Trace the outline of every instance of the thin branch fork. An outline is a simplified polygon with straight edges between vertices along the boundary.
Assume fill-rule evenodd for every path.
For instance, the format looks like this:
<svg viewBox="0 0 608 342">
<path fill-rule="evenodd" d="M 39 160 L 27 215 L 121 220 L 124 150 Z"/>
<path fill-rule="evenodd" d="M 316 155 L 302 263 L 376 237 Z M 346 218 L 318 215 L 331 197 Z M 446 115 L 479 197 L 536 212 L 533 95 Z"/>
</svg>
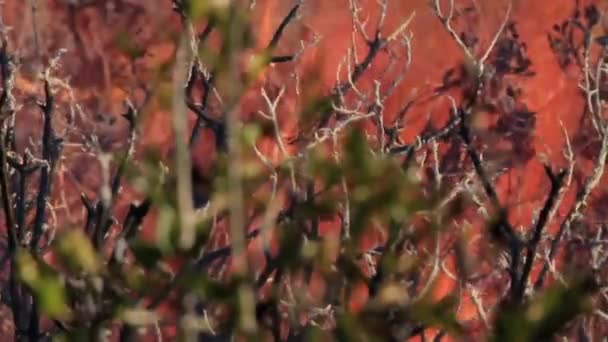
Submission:
<svg viewBox="0 0 608 342">
<path fill-rule="evenodd" d="M 26 337 L 34 340 L 40 338 L 39 327 L 39 316 L 36 301 L 27 289 L 23 288 L 18 281 L 15 255 L 17 251 L 21 247 L 9 187 L 9 150 L 11 141 L 7 138 L 12 127 L 15 110 L 14 98 L 12 94 L 14 83 L 14 73 L 16 66 L 7 52 L 7 42 L 3 38 L 0 53 L 0 69 L 3 80 L 3 91 L 0 97 L 0 146 L 0 189 L 2 197 L 2 205 L 5 216 L 6 227 L 8 238 L 8 250 L 7 255 L 11 261 L 9 280 L 9 288 L 11 299 L 11 309 L 13 316 L 15 338 Z M 50 88 L 44 88 L 50 92 Z"/>
<path fill-rule="evenodd" d="M 192 147 L 200 135 L 201 129 L 206 126 L 214 132 L 216 139 L 216 148 L 224 150 L 226 146 L 225 135 L 225 125 L 223 121 L 212 118 L 207 114 L 211 92 L 215 84 L 215 80 L 216 70 L 211 71 L 208 76 L 203 74 L 200 70 L 200 66 L 197 62 L 193 62 L 190 71 L 189 77 L 186 86 L 186 104 L 188 108 L 196 114 L 197 118 L 190 136 L 189 144 Z M 200 104 L 196 104 L 192 99 L 192 93 L 195 82 L 198 78 L 197 75 L 201 76 L 203 89 L 203 93 Z"/>
<path fill-rule="evenodd" d="M 369 67 L 379 52 L 386 48 L 391 41 L 395 40 L 397 36 L 401 34 L 409 26 L 415 15 L 415 11 L 403 22 L 397 30 L 389 35 L 388 38 L 383 38 L 381 31 L 381 27 L 376 28 L 373 39 L 365 41 L 368 47 L 368 51 L 363 60 L 355 65 L 349 77 L 349 81 L 337 85 L 333 92 L 336 94 L 341 94 L 351 89 L 358 80 Z"/>
<path fill-rule="evenodd" d="M 608 52 L 604 46 L 600 54 L 597 64 L 594 87 L 592 87 L 590 77 L 593 73 L 589 59 L 589 43 L 587 40 L 584 51 L 584 59 L 583 70 L 585 82 L 585 86 L 583 90 L 586 94 L 587 105 L 590 116 L 598 135 L 601 137 L 600 150 L 597 157 L 596 164 L 591 174 L 585 181 L 583 185 L 578 191 L 575 200 L 568 213 L 560 225 L 557 233 L 551 242 L 548 255 L 546 256 L 546 260 L 534 285 L 534 289 L 540 289 L 543 285 L 550 270 L 550 266 L 557 254 L 564 234 L 569 231 L 571 226 L 580 218 L 582 212 L 585 208 L 589 197 L 594 189 L 598 186 L 605 171 L 606 162 L 608 157 L 608 132 L 606 120 L 602 120 L 602 115 L 603 107 L 599 93 L 599 84 L 603 67 L 606 63 L 605 59 Z M 569 140 L 567 140 L 570 155 L 571 169 L 573 164 L 573 159 Z"/>
<path fill-rule="evenodd" d="M 549 165 L 545 165 L 545 172 L 551 183 L 551 188 L 547 198 L 534 227 L 532 233 L 533 234 L 527 244 L 527 252 L 521 276 L 517 284 L 511 285 L 516 287 L 515 298 L 518 302 L 522 300 L 527 286 L 531 270 L 535 260 L 537 248 L 541 240 L 543 230 L 549 222 L 550 218 L 550 214 L 557 203 L 560 192 L 565 182 L 567 174 L 567 170 L 561 170 L 558 174 L 554 174 Z"/>
<path fill-rule="evenodd" d="M 49 196 L 51 192 L 52 182 L 52 176 L 60 152 L 62 140 L 56 137 L 53 128 L 53 110 L 55 98 L 50 83 L 50 68 L 45 71 L 43 83 L 45 99 L 43 103 L 38 103 L 43 115 L 44 121 L 42 143 L 42 159 L 49 165 L 42 168 L 38 195 L 36 201 L 36 212 L 34 222 L 32 239 L 30 245 L 31 250 L 36 250 L 43 233 L 43 226 L 46 219 L 46 207 Z"/>
<path fill-rule="evenodd" d="M 388 153 L 396 156 L 403 155 L 407 156 L 433 141 L 440 140 L 448 136 L 457 130 L 460 126 L 461 120 L 461 116 L 457 115 L 452 115 L 449 121 L 441 128 L 435 131 L 424 134 L 418 137 L 414 143 L 389 148 Z"/>
<path fill-rule="evenodd" d="M 123 155 L 120 160 L 118 167 L 109 185 L 105 185 L 107 190 L 106 199 L 103 195 L 101 200 L 94 201 L 85 194 L 81 193 L 81 201 L 85 208 L 86 212 L 86 217 L 84 231 L 91 239 L 95 247 L 101 248 L 106 233 L 115 221 L 111 213 L 120 190 L 122 177 L 126 171 L 127 163 L 134 153 L 137 134 L 136 126 L 137 116 L 137 112 L 132 103 L 127 101 L 127 111 L 122 116 L 128 123 L 128 130 L 127 147 Z"/>
<path fill-rule="evenodd" d="M 109 178 L 109 159 L 102 162 L 102 170 L 108 173 L 108 184 L 102 185 L 101 198 L 94 204 L 83 195 L 83 202 L 87 210 L 87 228 L 94 230 L 90 232 L 95 247 L 101 248 L 106 235 L 115 220 L 112 213 L 117 197 L 120 191 L 122 177 L 126 171 L 128 160 L 134 155 L 137 133 L 137 111 L 131 102 L 126 101 L 127 110 L 122 116 L 128 123 L 128 131 L 127 146 L 121 158 L 117 169 L 111 180 Z M 94 219 L 95 226 L 89 226 L 92 223 L 90 219 Z"/>
<path fill-rule="evenodd" d="M 16 220 L 17 238 L 21 242 L 25 234 L 26 195 L 26 191 L 27 179 L 29 176 L 43 167 L 48 167 L 48 163 L 42 160 L 35 158 L 27 148 L 22 158 L 17 157 L 16 154 L 9 154 L 7 162 L 18 174 L 19 182 L 16 197 L 16 206 L 15 210 L 16 214 Z"/>
<path fill-rule="evenodd" d="M 215 70 L 211 71 L 208 76 L 201 72 L 200 67 L 200 63 L 196 57 L 191 66 L 185 88 L 185 96 L 187 108 L 196 114 L 196 122 L 191 132 L 188 146 L 192 147 L 200 135 L 201 129 L 206 125 L 212 129 L 216 136 L 216 145 L 221 146 L 225 146 L 225 144 L 222 132 L 224 131 L 223 127 L 219 121 L 213 119 L 207 115 L 207 109 L 210 95 L 215 83 Z M 187 28 L 192 35 L 191 40 L 196 43 L 193 49 L 205 43 L 217 25 L 217 19 L 214 17 L 210 17 L 203 31 L 198 36 L 194 36 L 192 27 L 186 11 L 187 2 L 183 0 L 172 0 L 173 10 L 179 15 L 183 25 Z M 192 93 L 199 73 L 202 77 L 203 94 L 201 104 L 195 104 L 192 98 Z"/>
<path fill-rule="evenodd" d="M 275 32 L 266 49 L 268 54 L 270 55 L 270 63 L 280 63 L 289 62 L 295 59 L 297 55 L 287 55 L 273 56 L 272 53 L 283 35 L 285 30 L 289 23 L 293 21 L 297 18 L 297 14 L 301 6 L 303 0 L 298 0 L 285 17 L 280 24 Z"/>
<path fill-rule="evenodd" d="M 517 298 L 518 291 L 518 287 L 521 277 L 521 253 L 524 243 L 516 233 L 508 218 L 507 212 L 501 204 L 496 191 L 484 167 L 481 159 L 478 153 L 473 146 L 469 124 L 470 116 L 469 112 L 476 102 L 478 92 L 474 92 L 474 96 L 468 103 L 466 108 L 456 109 L 460 116 L 460 127 L 459 134 L 465 146 L 468 155 L 485 192 L 498 214 L 497 218 L 492 228 L 492 232 L 505 244 L 511 258 L 508 272 L 511 280 L 510 293 L 509 298 Z"/>
<path fill-rule="evenodd" d="M 449 8 L 446 15 L 443 11 L 440 4 L 440 0 L 435 0 L 433 4 L 434 9 L 437 16 L 450 35 L 461 49 L 469 61 L 474 62 L 479 69 L 479 78 L 483 73 L 484 65 L 505 28 L 512 9 L 512 4 L 509 0 L 507 11 L 505 17 L 487 49 L 478 61 L 473 54 L 453 28 L 451 25 L 454 13 L 454 0 L 450 0 Z M 461 115 L 455 114 L 444 127 L 434 132 L 428 133 L 418 138 L 416 143 L 407 145 L 393 147 L 389 149 L 388 153 L 392 155 L 406 155 L 406 160 L 410 159 L 415 151 L 432 141 L 446 137 L 457 130 L 457 128 L 462 127 L 461 122 Z M 497 202 L 491 198 L 496 198 L 495 194 L 491 187 L 486 186 L 490 183 L 484 184 L 484 190 L 489 194 L 492 201 Z M 478 81 L 474 97 L 469 106 L 475 102 L 477 94 L 483 85 Z"/>
<path fill-rule="evenodd" d="M 485 192 L 491 202 L 493 207 L 498 213 L 496 221 L 492 228 L 492 232 L 497 235 L 496 237 L 504 242 L 511 258 L 508 271 L 511 279 L 510 294 L 510 298 L 517 298 L 517 284 L 519 284 L 521 277 L 521 252 L 524 244 L 516 233 L 508 218 L 507 212 L 502 206 L 498 198 L 497 193 L 489 178 L 478 154 L 473 147 L 469 136 L 470 132 L 462 110 L 461 127 L 460 133 L 465 145 L 468 155 L 472 162 L 476 173 L 481 182 Z"/>
<path fill-rule="evenodd" d="M 216 148 L 223 151 L 227 149 L 226 134 L 226 125 L 223 119 L 215 119 L 208 115 L 208 110 L 210 95 L 215 85 L 215 81 L 217 70 L 213 70 L 207 75 L 201 72 L 199 62 L 194 61 L 191 67 L 187 83 L 185 88 L 186 94 L 186 104 L 189 110 L 193 111 L 197 117 L 196 122 L 192 130 L 189 142 L 191 148 L 198 139 L 202 128 L 206 126 L 214 132 Z M 273 35 L 266 48 L 266 52 L 270 55 L 269 63 L 278 63 L 292 61 L 296 55 L 275 56 L 273 58 L 272 53 L 277 46 L 287 27 L 296 18 L 301 5 L 301 0 L 298 0 L 281 22 Z M 203 92 L 202 98 L 200 104 L 195 104 L 192 98 L 192 93 L 199 74 L 201 77 Z M 215 20 L 211 19 L 207 24 L 204 30 L 199 36 L 199 45 L 206 41 L 216 24 Z M 183 17 L 184 22 L 186 17 Z"/>
<path fill-rule="evenodd" d="M 512 10 L 512 1 L 508 0 L 508 5 L 504 18 L 499 27 L 482 56 L 478 60 L 451 25 L 454 14 L 455 8 L 454 0 L 449 0 L 449 8 L 446 15 L 443 11 L 440 4 L 440 0 L 434 0 L 433 7 L 436 15 L 440 21 L 444 26 L 452 38 L 460 48 L 469 62 L 474 63 L 478 73 L 477 77 L 481 77 L 483 75 L 485 64 L 504 29 L 505 29 Z"/>
<path fill-rule="evenodd" d="M 127 164 L 129 160 L 133 155 L 135 151 L 135 147 L 137 136 L 137 111 L 131 102 L 127 100 L 127 110 L 122 116 L 128 123 L 128 129 L 127 148 L 122 157 L 118 168 L 113 179 L 111 187 L 112 198 L 114 199 L 118 194 L 120 189 L 121 179 L 125 172 Z"/>
<path fill-rule="evenodd" d="M 598 185 L 604 172 L 608 155 L 608 134 L 604 133 L 602 138 L 601 145 L 596 164 L 591 176 L 589 176 L 578 192 L 574 203 L 565 218 L 562 222 L 556 235 L 552 240 L 548 256 L 547 255 L 548 262 L 552 262 L 557 254 L 563 236 L 578 219 L 580 219 L 581 213 L 587 204 L 587 201 L 591 193 Z M 538 289 L 543 286 L 547 274 L 549 270 L 549 264 L 545 263 L 535 283 L 534 288 Z M 607 130 L 604 127 L 603 131 Z"/>
<path fill-rule="evenodd" d="M 493 229 L 500 239 L 506 244 L 511 258 L 509 272 L 511 280 L 510 299 L 517 299 L 520 293 L 522 277 L 521 264 L 521 252 L 525 244 L 517 235 L 508 219 L 506 211 L 501 205 L 496 191 L 483 165 L 481 158 L 473 146 L 469 124 L 470 114 L 478 100 L 479 95 L 484 85 L 482 78 L 484 74 L 485 64 L 500 36 L 506 27 L 512 8 L 512 4 L 510 0 L 504 19 L 483 55 L 478 60 L 456 32 L 451 25 L 455 9 L 454 0 L 449 0 L 449 8 L 445 14 L 440 5 L 440 0 L 434 0 L 434 9 L 437 16 L 452 38 L 463 51 L 468 63 L 473 63 L 475 70 L 476 85 L 473 93 L 460 108 L 454 109 L 460 117 L 459 128 L 459 134 L 465 146 L 467 154 L 471 160 L 476 173 L 480 180 L 484 191 L 490 200 L 493 206 L 498 212 L 498 217 Z M 543 214 L 548 217 L 554 203 L 552 198 Z M 526 264 L 523 273 L 528 274 L 527 268 L 531 267 Z M 538 230 L 542 230 L 542 225 Z M 533 258 L 528 258 L 528 262 Z"/>
<path fill-rule="evenodd" d="M 375 28 L 373 39 L 369 39 L 364 33 L 362 33 L 365 39 L 368 50 L 366 55 L 361 62 L 356 63 L 348 77 L 348 80 L 335 86 L 328 97 L 331 99 L 338 99 L 345 93 L 350 90 L 353 89 L 354 85 L 371 65 L 380 52 L 388 46 L 388 44 L 394 40 L 405 31 L 415 16 L 415 11 L 392 33 L 386 38 L 384 38 L 381 32 L 382 28 L 381 26 Z M 334 112 L 331 108 L 325 112 L 321 114 L 321 119 L 317 125 L 317 129 L 321 129 L 326 128 Z M 379 20 L 379 25 L 383 24 L 383 20 Z"/>
<path fill-rule="evenodd" d="M 128 211 L 122 226 L 122 230 L 113 250 L 109 263 L 111 265 L 121 264 L 124 262 L 125 254 L 127 247 L 128 241 L 134 238 L 142 224 L 145 217 L 151 209 L 152 201 L 147 197 L 142 203 L 131 203 Z"/>
<path fill-rule="evenodd" d="M 15 105 L 14 98 L 12 94 L 14 83 L 14 74 L 16 67 L 12 59 L 7 52 L 7 42 L 3 37 L 0 52 L 0 71 L 2 75 L 3 90 L 0 99 L 0 187 L 2 198 L 2 206 L 5 218 L 6 228 L 8 239 L 8 250 L 5 256 L 11 260 L 11 264 L 9 278 L 9 289 L 11 300 L 10 305 L 13 317 L 14 331 L 15 336 L 20 336 L 25 335 L 23 331 L 30 328 L 27 316 L 28 314 L 28 305 L 26 305 L 24 296 L 28 296 L 28 292 L 24 293 L 18 282 L 15 255 L 20 246 L 9 186 L 9 160 L 8 156 L 9 144 L 7 137 L 11 128 L 7 127 L 13 122 L 11 119 L 14 115 L 15 111 Z M 36 329 L 35 333 L 37 334 L 37 324 L 33 324 L 32 328 Z"/>
</svg>

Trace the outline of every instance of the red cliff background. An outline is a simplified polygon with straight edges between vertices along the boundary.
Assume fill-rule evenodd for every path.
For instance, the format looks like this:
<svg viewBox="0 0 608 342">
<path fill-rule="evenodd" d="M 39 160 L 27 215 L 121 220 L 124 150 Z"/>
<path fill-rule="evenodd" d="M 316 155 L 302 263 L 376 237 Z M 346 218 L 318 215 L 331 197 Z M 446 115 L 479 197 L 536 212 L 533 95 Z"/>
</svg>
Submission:
<svg viewBox="0 0 608 342">
<path fill-rule="evenodd" d="M 70 1 L 37 1 L 33 10 L 28 1 L 5 0 L 0 6 L 1 17 L 5 25 L 11 27 L 10 42 L 19 53 L 23 65 L 17 83 L 22 96 L 35 96 L 41 89 L 34 75 L 61 49 L 66 49 L 61 58 L 60 76 L 69 82 L 70 88 L 59 93 L 58 105 L 62 111 L 72 111 L 84 132 L 99 134 L 101 146 L 108 150 L 121 146 L 126 132 L 126 125 L 116 119 L 123 109 L 123 100 L 128 97 L 145 106 L 142 113 L 144 120 L 137 154 L 149 147 L 159 148 L 165 156 L 172 153 L 173 140 L 169 107 L 161 97 L 163 87 L 171 87 L 158 79 L 162 69 L 174 57 L 175 48 L 171 34 L 182 30 L 179 18 L 172 12 L 170 0 L 122 0 L 74 1 L 78 6 L 69 6 Z M 570 0 L 542 1 L 513 0 L 511 20 L 515 22 L 520 38 L 526 45 L 526 52 L 535 75 L 510 79 L 511 84 L 521 90 L 519 101 L 536 114 L 529 147 L 530 156 L 497 179 L 500 198 L 508 207 L 514 227 L 527 227 L 534 209 L 541 207 L 549 187 L 543 169 L 543 161 L 548 160 L 563 166 L 565 142 L 563 126 L 572 137 L 579 131 L 583 105 L 578 86 L 578 76 L 561 67 L 546 38 L 553 26 L 570 17 L 577 3 Z M 445 97 L 431 95 L 434 89 L 441 86 L 447 70 L 458 66 L 463 60 L 462 52 L 451 39 L 432 11 L 427 0 L 391 1 L 385 29 L 392 32 L 407 16 L 416 13 L 408 29 L 412 32 L 412 64 L 403 82 L 385 106 L 386 120 L 392 120 L 401 106 L 410 98 L 419 99 L 407 114 L 406 129 L 400 134 L 403 141 L 410 142 L 428 125 L 439 127 L 446 122 L 449 104 Z M 323 93 L 335 85 L 337 67 L 351 42 L 351 17 L 347 0 L 305 0 L 299 20 L 289 26 L 278 48 L 279 52 L 297 50 L 301 39 L 309 39 L 316 34 L 321 37 L 320 42 L 303 56 L 297 68 L 317 80 L 315 92 Z M 59 171 L 53 198 L 56 210 L 53 217 L 62 228 L 82 224 L 83 214 L 79 193 L 84 192 L 94 196 L 101 181 L 97 167 L 90 157 L 76 153 L 79 147 L 67 145 L 64 165 Z M 286 0 L 257 0 L 254 12 L 254 33 L 260 47 L 264 46 L 293 3 Z M 473 0 L 456 2 L 476 5 L 479 14 L 469 20 L 483 42 L 488 42 L 501 24 L 507 5 L 507 0 Z M 19 114 L 17 138 L 23 145 L 36 131 L 40 120 L 32 100 Z M 204 134 L 193 150 L 194 165 L 204 172 L 209 169 L 214 151 L 208 134 Z M 259 84 L 280 85 L 289 78 L 289 66 L 270 66 L 260 77 Z M 244 97 L 242 106 L 244 118 L 263 104 L 257 89 Z M 438 299 L 455 290 L 455 283 L 444 274 L 434 293 Z M 379 58 L 364 75 L 360 83 L 370 85 L 387 61 Z M 475 319 L 477 312 L 469 297 L 465 298 L 458 318 L 464 320 Z M 487 144 L 497 144 L 496 155 L 513 153 L 514 147 L 489 134 Z M 280 124 L 288 136 L 296 130 L 297 118 L 284 114 Z M 133 190 L 126 189 L 119 201 L 119 217 L 125 213 L 126 206 L 136 195 Z M 272 158 L 279 158 L 278 147 L 267 143 L 261 152 Z M 362 1 L 363 9 L 373 15 L 377 12 L 376 0 Z M 153 235 L 155 216 L 153 212 L 146 220 L 145 234 Z M 289 113 L 295 105 L 288 97 L 279 105 L 282 112 Z M 608 10 L 608 1 L 593 1 L 601 11 Z M 365 302 L 366 290 L 362 289 L 355 308 Z M 329 233 L 338 227 L 327 221 L 322 228 Z M 593 197 L 601 199 L 606 192 L 603 184 Z M 571 202 L 575 191 L 569 191 L 563 206 Z M 472 242 L 469 247 L 473 254 L 481 247 Z M 370 246 L 382 237 L 370 236 Z M 603 220 L 602 212 L 590 213 Z M 581 0 L 581 6 L 592 1 Z"/>
</svg>

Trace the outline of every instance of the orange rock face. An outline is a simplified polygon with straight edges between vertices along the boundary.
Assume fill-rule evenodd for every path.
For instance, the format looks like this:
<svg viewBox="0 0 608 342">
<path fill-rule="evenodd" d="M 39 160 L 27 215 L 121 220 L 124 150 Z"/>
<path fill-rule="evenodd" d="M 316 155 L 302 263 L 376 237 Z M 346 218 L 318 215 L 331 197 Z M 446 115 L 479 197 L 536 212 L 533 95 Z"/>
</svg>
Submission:
<svg viewBox="0 0 608 342">
<path fill-rule="evenodd" d="M 39 92 L 35 71 L 56 55 L 59 49 L 68 49 L 61 58 L 60 78 L 69 79 L 70 89 L 60 91 L 59 111 L 76 111 L 73 118 L 87 134 L 99 134 L 101 147 L 109 151 L 120 146 L 127 128 L 115 118 L 123 109 L 123 100 L 129 98 L 141 106 L 144 119 L 137 155 L 148 148 L 157 148 L 164 157 L 173 154 L 170 109 L 166 95 L 172 84 L 165 74 L 175 54 L 175 34 L 181 30 L 180 18 L 170 11 L 170 1 L 148 0 L 80 1 L 91 5 L 71 6 L 68 1 L 41 1 L 33 12 L 24 1 L 8 0 L 1 5 L 3 23 L 14 28 L 9 34 L 12 47 L 20 52 L 24 66 L 17 81 L 21 99 Z M 507 208 L 513 225 L 527 230 L 535 210 L 542 207 L 549 185 L 543 170 L 543 163 L 548 160 L 556 167 L 565 165 L 566 133 L 572 137 L 581 129 L 584 101 L 579 88 L 580 76 L 573 66 L 562 68 L 547 38 L 553 27 L 571 16 L 575 8 L 574 0 L 538 1 L 513 0 L 507 33 L 518 42 L 521 56 L 530 62 L 527 75 L 505 75 L 488 96 L 497 99 L 514 88 L 517 93 L 508 103 L 493 103 L 493 109 L 481 111 L 477 124 L 482 145 L 488 145 L 487 157 L 511 166 L 495 180 L 499 198 Z M 384 104 L 384 122 L 392 122 L 407 102 L 412 102 L 399 137 L 408 144 L 426 129 L 439 129 L 449 120 L 450 95 L 460 101 L 462 88 L 445 86 L 462 72 L 463 53 L 436 17 L 427 0 L 390 1 L 382 35 L 390 35 L 412 14 L 412 20 L 405 32 L 411 33 L 411 63 L 402 48 L 396 69 L 404 72 L 404 78 Z M 275 90 L 287 84 L 286 95 L 279 105 L 279 123 L 285 136 L 294 137 L 300 128 L 297 114 L 301 104 L 296 100 L 291 73 L 295 70 L 301 74 L 304 98 L 327 93 L 336 85 L 337 71 L 353 40 L 352 19 L 348 0 L 305 0 L 298 21 L 288 27 L 276 53 L 288 54 L 299 49 L 302 41 L 309 42 L 317 36 L 321 39 L 314 46 L 307 48 L 296 64 L 277 64 L 267 68 L 240 101 L 243 120 L 254 120 L 265 101 L 259 96 L 260 85 Z M 100 180 L 90 158 L 80 156 L 68 146 L 66 165 L 59 173 L 60 180 L 53 193 L 53 200 L 58 208 L 56 219 L 69 225 L 82 225 L 80 193 L 96 194 Z M 478 41 L 473 50 L 477 56 L 483 55 L 503 21 L 508 5 L 507 0 L 455 1 L 459 8 L 473 6 L 475 10 L 458 14 L 457 30 L 475 33 Z M 282 0 L 258 0 L 252 18 L 256 50 L 264 48 L 293 2 Z M 212 171 L 215 152 L 212 133 L 205 130 L 192 152 L 193 164 L 204 174 Z M 488 252 L 480 218 L 473 211 L 467 219 L 473 226 L 466 248 L 473 260 L 483 268 L 483 254 Z M 391 61 L 387 53 L 381 53 L 357 83 L 361 90 L 371 89 Z M 17 141 L 24 147 L 33 132 L 32 123 L 38 123 L 34 106 L 27 105 L 18 119 Z M 459 318 L 479 325 L 478 310 L 469 293 L 464 290 Z M 436 299 L 457 292 L 457 284 L 443 271 L 433 289 Z M 281 151 L 271 140 L 259 143 L 261 152 L 274 162 L 281 158 Z M 362 1 L 362 16 L 369 16 L 370 27 L 378 16 L 377 0 Z M 138 196 L 128 187 L 119 198 L 118 211 L 124 215 L 128 203 Z M 360 310 L 367 298 L 367 289 L 358 287 L 350 308 Z M 323 234 L 336 234 L 339 229 L 336 219 L 321 223 Z M 146 219 L 144 232 L 154 238 L 156 213 Z M 486 304 L 495 301 L 496 292 L 490 284 L 481 297 Z M 367 48 L 359 35 L 354 36 L 358 57 L 363 58 Z M 371 233 L 366 248 L 381 243 L 386 233 Z M 569 207 L 577 191 L 573 187 L 561 207 Z M 589 173 L 592 163 L 581 161 L 581 174 Z M 263 263 L 258 246 L 252 246 L 253 258 Z M 453 257 L 447 256 L 445 264 L 446 269 L 455 269 Z M 216 239 L 218 246 L 227 243 L 227 236 L 221 233 Z M 521 116 L 509 117 L 509 108 L 517 108 Z M 317 283 L 311 291 L 323 293 L 324 285 Z M 67 119 L 61 119 L 59 129 L 67 127 Z M 602 11 L 607 2 L 594 1 Z M 439 147 L 442 153 L 449 153 L 449 145 Z M 556 224 L 550 224 L 548 232 L 555 232 Z M 449 2 L 441 0 L 441 7 L 447 9 Z M 592 1 L 580 1 L 581 8 Z M 557 217 L 566 214 L 562 208 Z"/>
</svg>

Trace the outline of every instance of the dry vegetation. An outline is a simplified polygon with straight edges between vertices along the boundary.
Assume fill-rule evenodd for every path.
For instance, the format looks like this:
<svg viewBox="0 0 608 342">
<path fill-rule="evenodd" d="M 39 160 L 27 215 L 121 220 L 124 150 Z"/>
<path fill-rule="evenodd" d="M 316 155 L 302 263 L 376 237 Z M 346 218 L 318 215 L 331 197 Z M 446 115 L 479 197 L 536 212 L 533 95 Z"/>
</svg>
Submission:
<svg viewBox="0 0 608 342">
<path fill-rule="evenodd" d="M 605 265 L 608 260 L 604 176 L 608 151 L 608 119 L 605 113 L 608 75 L 608 23 L 601 1 L 557 1 L 546 4 L 513 0 L 498 1 L 296 0 L 285 1 L 109 0 L 2 1 L 0 29 L 0 205 L 4 232 L 0 241 L 2 340 L 173 340 L 228 341 L 235 337 L 277 340 L 464 340 L 535 341 L 557 338 L 595 341 L 607 335 L 608 303 Z"/>
</svg>

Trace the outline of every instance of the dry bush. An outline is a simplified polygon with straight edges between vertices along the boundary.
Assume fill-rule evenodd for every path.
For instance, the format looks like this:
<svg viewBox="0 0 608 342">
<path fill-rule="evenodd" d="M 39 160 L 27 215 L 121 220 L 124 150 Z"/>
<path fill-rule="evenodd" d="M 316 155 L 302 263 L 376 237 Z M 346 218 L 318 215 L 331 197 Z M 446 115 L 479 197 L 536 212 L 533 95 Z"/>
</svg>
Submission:
<svg viewBox="0 0 608 342">
<path fill-rule="evenodd" d="M 138 340 L 143 339 L 230 340 L 236 337 L 276 340 L 465 340 L 536 341 L 558 337 L 590 340 L 606 335 L 604 198 L 601 188 L 608 150 L 608 134 L 605 107 L 608 44 L 604 15 L 595 3 L 567 2 L 573 11 L 561 22 L 547 26 L 543 43 L 558 74 L 548 75 L 572 85 L 570 102 L 577 111 L 575 131 L 556 117 L 544 124 L 532 103 L 530 86 L 546 70 L 537 66 L 519 26 L 524 6 L 510 2 L 433 0 L 414 10 L 395 1 L 226 1 L 39 1 L 3 3 L 0 115 L 0 196 L 6 236 L 2 258 L 3 337 L 19 340 Z M 541 133 L 560 137 L 563 142 L 543 151 Z M 491 8 L 499 10 L 497 24 L 488 29 Z M 531 179 L 539 180 L 531 192 L 523 186 Z M 427 42 L 441 37 L 445 50 Z"/>
</svg>

